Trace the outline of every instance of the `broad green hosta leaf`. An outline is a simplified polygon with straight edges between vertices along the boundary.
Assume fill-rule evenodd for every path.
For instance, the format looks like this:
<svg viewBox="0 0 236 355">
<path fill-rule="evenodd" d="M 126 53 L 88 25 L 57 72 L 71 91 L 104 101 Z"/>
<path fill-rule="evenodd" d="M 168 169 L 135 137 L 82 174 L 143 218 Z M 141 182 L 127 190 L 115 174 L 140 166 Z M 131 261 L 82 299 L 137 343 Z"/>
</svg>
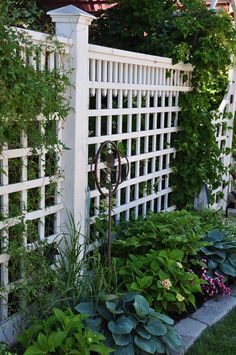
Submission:
<svg viewBox="0 0 236 355">
<path fill-rule="evenodd" d="M 234 249 L 235 251 L 236 247 L 236 242 L 224 242 L 223 244 L 223 248 L 226 249 Z"/>
<path fill-rule="evenodd" d="M 179 335 L 175 333 L 168 331 L 168 333 L 163 336 L 162 339 L 171 350 L 178 351 L 180 350 L 183 344 L 182 345 L 182 341 Z"/>
<path fill-rule="evenodd" d="M 106 306 L 109 311 L 113 314 L 115 315 L 116 314 L 122 314 L 125 312 L 121 309 L 118 309 L 116 303 L 110 302 L 106 302 Z"/>
<path fill-rule="evenodd" d="M 112 336 L 114 340 L 116 345 L 123 346 L 125 346 L 129 344 L 131 340 L 131 338 L 130 334 L 124 334 L 126 335 L 122 334 L 112 334 Z"/>
<path fill-rule="evenodd" d="M 213 270 L 217 268 L 218 264 L 217 262 L 214 262 L 211 258 L 208 262 L 208 266 L 209 270 Z"/>
<path fill-rule="evenodd" d="M 155 312 L 151 314 L 151 317 L 156 317 L 158 318 L 167 324 L 172 325 L 174 324 L 174 320 L 169 317 L 169 316 L 162 314 L 158 312 Z"/>
<path fill-rule="evenodd" d="M 235 267 L 236 267 L 236 254 L 232 254 L 232 255 L 228 257 L 230 258 L 228 258 L 231 264 Z"/>
<path fill-rule="evenodd" d="M 133 345 L 131 344 L 126 345 L 128 346 L 124 346 L 120 347 L 118 346 L 113 350 L 115 350 L 114 354 L 117 355 L 135 355 L 135 351 Z"/>
<path fill-rule="evenodd" d="M 166 350 L 165 346 L 158 338 L 154 337 L 152 339 L 155 344 L 157 353 L 164 354 L 166 353 Z"/>
<path fill-rule="evenodd" d="M 224 237 L 222 233 L 218 230 L 215 229 L 210 231 L 207 234 L 206 239 L 208 242 L 212 242 L 215 243 L 223 240 Z"/>
<path fill-rule="evenodd" d="M 97 306 L 97 311 L 101 317 L 108 321 L 113 320 L 114 318 L 112 314 L 108 310 L 106 306 L 102 304 L 101 304 Z"/>
<path fill-rule="evenodd" d="M 93 303 L 89 302 L 83 302 L 79 303 L 76 307 L 75 305 L 75 308 L 79 313 L 86 314 L 90 316 L 94 316 L 96 313 L 96 311 L 94 307 Z"/>
<path fill-rule="evenodd" d="M 149 305 L 147 301 L 143 296 L 139 295 L 138 294 L 135 298 L 134 306 L 136 313 L 139 317 L 143 318 L 151 312 Z"/>
<path fill-rule="evenodd" d="M 133 301 L 137 295 L 137 293 L 135 292 L 127 292 L 125 293 L 121 296 L 122 300 L 123 298 L 125 302 Z"/>
<path fill-rule="evenodd" d="M 147 324 L 148 325 L 144 326 L 145 330 L 149 332 L 151 334 L 157 336 L 162 336 L 166 334 L 167 333 L 167 329 L 166 328 L 160 320 L 150 319 L 147 323 Z"/>
<path fill-rule="evenodd" d="M 216 255 L 220 257 L 221 259 L 225 259 L 226 255 L 227 254 L 223 251 L 219 251 L 216 249 L 212 247 L 202 247 L 200 250 L 206 255 Z"/>
<path fill-rule="evenodd" d="M 156 351 L 156 346 L 153 340 L 151 339 L 148 340 L 143 338 L 139 336 L 135 336 L 134 339 L 134 341 L 138 348 L 142 350 L 148 352 L 146 353 L 154 354 Z"/>
<path fill-rule="evenodd" d="M 233 266 L 227 261 L 223 262 L 225 263 L 219 264 L 219 269 L 226 275 L 228 275 L 234 277 L 236 276 L 236 268 Z"/>
<path fill-rule="evenodd" d="M 123 316 L 114 321 L 109 321 L 108 326 L 108 328 L 112 333 L 120 335 L 121 334 L 129 334 L 133 328 L 133 322 L 128 318 L 124 316 Z"/>
<path fill-rule="evenodd" d="M 138 328 L 136 329 L 136 333 L 137 333 L 141 336 L 146 339 L 150 339 L 151 338 L 151 334 L 148 332 L 143 328 Z"/>
</svg>

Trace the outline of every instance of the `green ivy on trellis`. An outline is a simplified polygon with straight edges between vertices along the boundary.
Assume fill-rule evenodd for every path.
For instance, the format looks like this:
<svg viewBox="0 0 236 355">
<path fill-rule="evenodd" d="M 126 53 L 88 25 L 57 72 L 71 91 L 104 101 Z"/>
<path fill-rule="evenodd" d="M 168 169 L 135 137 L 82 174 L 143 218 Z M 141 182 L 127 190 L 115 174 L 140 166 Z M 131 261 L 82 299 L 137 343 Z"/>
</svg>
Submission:
<svg viewBox="0 0 236 355">
<path fill-rule="evenodd" d="M 224 168 L 219 158 L 221 153 L 215 139 L 215 128 L 213 121 L 217 116 L 216 111 L 225 93 L 228 82 L 228 72 L 232 56 L 235 52 L 236 35 L 232 20 L 227 13 L 208 10 L 205 1 L 199 0 L 164 1 L 160 0 L 115 0 L 116 5 L 101 14 L 99 21 L 95 24 L 91 32 L 91 40 L 97 44 L 106 45 L 123 49 L 138 51 L 158 55 L 172 57 L 175 62 L 191 63 L 194 67 L 192 80 L 193 92 L 180 95 L 180 105 L 181 109 L 180 124 L 183 129 L 175 141 L 175 146 L 179 152 L 173 163 L 172 185 L 174 189 L 173 199 L 179 208 L 193 203 L 194 196 L 199 193 L 203 183 L 207 183 L 213 189 L 220 185 Z"/>
</svg>

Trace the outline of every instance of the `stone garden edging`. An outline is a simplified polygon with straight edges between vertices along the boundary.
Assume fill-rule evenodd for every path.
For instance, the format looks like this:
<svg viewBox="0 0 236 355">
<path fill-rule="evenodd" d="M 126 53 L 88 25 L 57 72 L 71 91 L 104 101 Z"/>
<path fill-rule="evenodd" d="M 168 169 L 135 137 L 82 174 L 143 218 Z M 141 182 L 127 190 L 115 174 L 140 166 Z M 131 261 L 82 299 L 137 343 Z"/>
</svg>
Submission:
<svg viewBox="0 0 236 355">
<path fill-rule="evenodd" d="M 192 345 L 202 333 L 205 330 L 224 318 L 236 305 L 236 285 L 234 285 L 231 290 L 231 296 L 219 296 L 216 298 L 206 301 L 201 308 L 200 308 L 188 317 L 183 319 L 175 324 L 175 328 L 179 333 L 182 336 L 184 345 L 182 351 L 177 353 L 172 351 L 172 355 L 182 355 L 186 353 Z"/>
</svg>

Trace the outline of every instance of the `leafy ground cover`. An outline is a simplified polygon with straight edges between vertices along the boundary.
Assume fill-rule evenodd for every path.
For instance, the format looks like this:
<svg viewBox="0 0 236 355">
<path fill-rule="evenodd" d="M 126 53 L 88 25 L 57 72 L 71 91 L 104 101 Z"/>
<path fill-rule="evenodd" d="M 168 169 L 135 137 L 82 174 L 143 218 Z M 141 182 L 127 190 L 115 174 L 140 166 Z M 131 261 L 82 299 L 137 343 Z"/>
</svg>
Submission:
<svg viewBox="0 0 236 355">
<path fill-rule="evenodd" d="M 201 354 L 210 355 L 223 355 L 221 354 L 230 355 L 234 355 L 236 347 L 236 335 L 235 331 L 236 315 L 236 308 L 230 312 L 230 313 L 226 318 L 214 326 L 210 328 L 206 331 L 203 334 L 189 350 L 185 355 L 203 355 Z"/>
<path fill-rule="evenodd" d="M 44 286 L 45 272 L 40 273 L 37 279 L 29 278 L 19 291 L 23 293 L 30 287 L 30 292 L 34 294 L 33 315 L 29 320 L 29 327 L 22 333 L 12 354 L 41 354 L 81 353 L 79 349 L 87 349 L 92 354 L 137 354 L 142 355 L 163 353 L 167 354 L 172 350 L 179 351 L 182 346 L 181 339 L 173 327 L 175 320 L 192 311 L 205 300 L 220 294 L 230 294 L 230 285 L 234 278 L 233 273 L 235 269 L 234 256 L 236 245 L 236 227 L 220 213 L 211 211 L 195 212 L 182 210 L 169 213 L 151 213 L 143 220 L 134 220 L 117 229 L 117 237 L 113 244 L 112 266 L 106 265 L 106 255 L 96 249 L 87 257 L 81 258 L 81 251 L 78 241 L 80 236 L 71 220 L 69 237 L 73 243 L 65 249 L 58 248 L 57 264 L 52 268 L 53 259 L 48 259 L 45 270 L 48 270 L 47 282 Z M 45 246 L 40 244 L 38 253 L 42 254 Z M 37 288 L 40 280 L 40 289 Z"/>
</svg>

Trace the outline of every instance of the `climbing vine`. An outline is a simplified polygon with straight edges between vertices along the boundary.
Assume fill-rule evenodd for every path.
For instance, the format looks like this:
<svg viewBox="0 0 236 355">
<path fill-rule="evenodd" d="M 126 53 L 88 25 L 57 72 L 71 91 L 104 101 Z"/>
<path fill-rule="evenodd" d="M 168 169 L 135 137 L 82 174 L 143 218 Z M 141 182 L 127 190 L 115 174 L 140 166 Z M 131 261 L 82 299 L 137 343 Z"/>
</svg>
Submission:
<svg viewBox="0 0 236 355">
<path fill-rule="evenodd" d="M 192 81 L 193 90 L 189 93 L 182 93 L 180 97 L 181 112 L 180 117 L 180 124 L 183 129 L 178 135 L 175 143 L 178 153 L 173 163 L 172 185 L 174 189 L 173 199 L 179 208 L 193 203 L 193 199 L 199 192 L 203 183 L 207 183 L 212 190 L 221 184 L 224 168 L 219 158 L 222 153 L 218 147 L 215 138 L 215 127 L 213 123 L 217 116 L 217 109 L 223 97 L 227 87 L 228 70 L 231 63 L 232 56 L 235 52 L 236 34 L 230 17 L 227 13 L 208 10 L 204 0 L 183 0 L 179 1 L 169 0 L 165 1 L 157 0 L 132 0 L 128 2 L 124 0 L 115 1 L 116 5 L 100 15 L 100 19 L 92 32 L 91 40 L 99 44 L 108 45 L 124 49 L 138 51 L 165 56 L 172 57 L 174 62 L 182 61 L 194 65 Z"/>
<path fill-rule="evenodd" d="M 68 110 L 68 104 L 64 97 L 64 93 L 65 89 L 68 84 L 68 80 L 66 76 L 61 74 L 58 69 L 49 71 L 46 65 L 44 70 L 38 70 L 29 63 L 30 57 L 38 66 L 41 50 L 40 46 L 34 45 L 26 36 L 14 29 L 10 29 L 5 26 L 5 21 L 1 17 L 0 26 L 1 43 L 0 52 L 0 148 L 6 143 L 15 148 L 20 144 L 20 137 L 23 130 L 28 136 L 29 141 L 33 148 L 38 148 L 48 146 L 56 143 L 55 130 L 53 126 L 52 119 L 56 113 L 58 118 L 63 119 L 67 116 Z M 42 124 L 47 134 L 42 134 L 38 120 L 40 114 L 43 118 Z M 22 48 L 27 48 L 23 54 L 24 60 L 22 58 Z M 51 52 L 49 47 L 48 54 Z M 47 59 L 45 57 L 45 64 Z"/>
<path fill-rule="evenodd" d="M 11 150 L 29 147 L 30 154 L 26 158 L 26 164 L 23 158 L 9 158 L 7 169 L 0 161 L 1 185 L 5 175 L 9 185 L 22 182 L 22 168 L 24 163 L 27 176 L 23 176 L 24 181 L 38 179 L 44 168 L 44 175 L 48 177 L 61 174 L 58 168 L 58 154 L 64 147 L 63 143 L 58 139 L 57 128 L 58 123 L 68 117 L 69 105 L 64 93 L 69 83 L 67 73 L 63 74 L 61 66 L 53 69 L 48 66 L 50 53 L 56 53 L 55 60 L 63 54 L 63 48 L 49 36 L 48 43 L 37 45 L 23 32 L 17 28 L 11 27 L 13 19 L 18 19 L 15 24 L 25 26 L 34 24 L 34 19 L 29 17 L 38 10 L 34 7 L 15 10 L 7 0 L 4 4 L 0 4 L 0 35 L 1 39 L 0 50 L 0 155 L 5 148 Z M 8 208 L 5 207 L 3 198 L 0 199 L 0 222 L 12 217 L 16 218 L 15 226 L 7 225 L 0 232 L 0 253 L 11 255 L 8 264 L 9 283 L 14 283 L 8 296 L 8 316 L 20 310 L 20 304 L 25 307 L 36 299 L 45 289 L 49 288 L 50 279 L 46 270 L 53 262 L 44 258 L 46 251 L 46 241 L 30 252 L 25 248 L 26 244 L 39 243 L 39 228 L 41 221 L 37 219 L 25 221 L 24 217 L 26 213 L 36 211 L 41 208 L 40 203 L 42 197 L 40 187 L 27 189 L 27 203 L 23 202 L 21 191 L 8 194 Z M 49 181 L 44 190 L 45 208 L 52 206 L 58 193 L 56 181 Z M 45 238 L 54 233 L 54 214 L 45 217 L 44 228 Z M 44 160 L 39 161 L 39 155 L 43 151 L 45 155 Z M 33 268 L 37 268 L 37 274 L 33 273 Z M 20 5 L 28 2 L 26 1 L 19 1 Z M 3 284 L 0 292 L 5 292 Z M 52 247 L 48 255 L 52 256 Z M 4 268 L 1 264 L 1 273 Z"/>
</svg>

